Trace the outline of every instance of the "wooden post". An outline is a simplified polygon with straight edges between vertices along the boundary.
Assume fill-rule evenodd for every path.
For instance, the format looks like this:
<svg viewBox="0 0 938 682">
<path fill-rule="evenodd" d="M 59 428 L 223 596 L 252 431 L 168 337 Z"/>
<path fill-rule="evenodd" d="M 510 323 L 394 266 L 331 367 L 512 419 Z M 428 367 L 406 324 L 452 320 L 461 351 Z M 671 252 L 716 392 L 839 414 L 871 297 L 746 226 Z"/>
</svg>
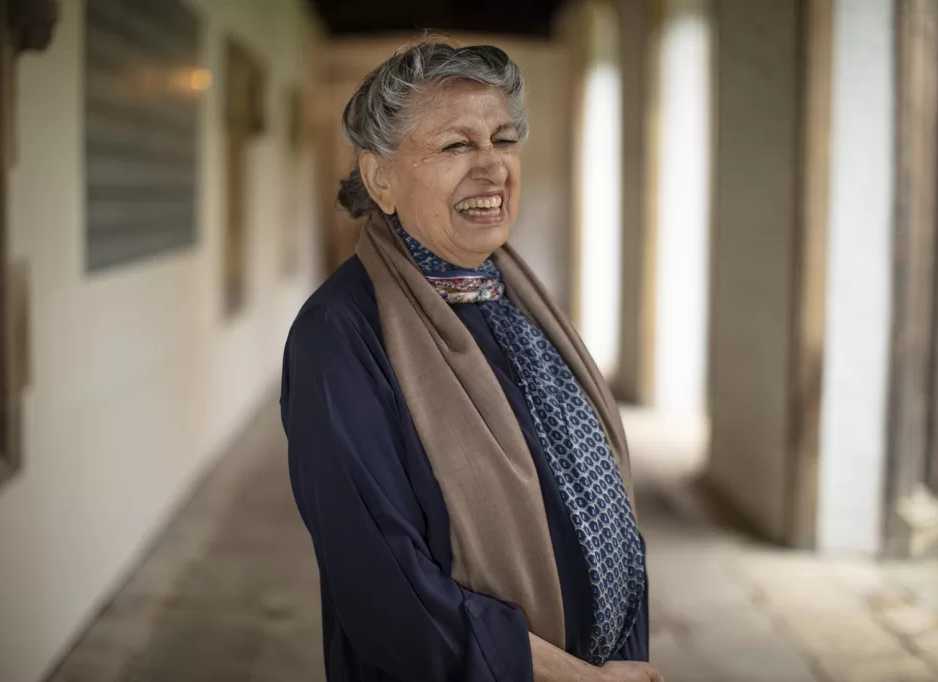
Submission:
<svg viewBox="0 0 938 682">
<path fill-rule="evenodd" d="M 223 273 L 224 311 L 227 317 L 236 314 L 243 306 L 246 296 L 245 262 L 246 246 L 246 234 L 245 213 L 246 209 L 245 154 L 251 139 L 266 129 L 265 101 L 265 79 L 260 65 L 246 49 L 231 38 L 226 44 L 225 96 L 226 134 L 226 214 L 223 253 Z"/>
<path fill-rule="evenodd" d="M 934 193 L 938 182 L 938 12 L 938 7 L 932 0 L 901 0 L 897 6 L 897 64 L 898 86 L 897 127 L 896 222 L 890 403 L 885 524 L 885 553 L 895 557 L 938 551 L 938 409 L 938 243 L 938 204 Z"/>
<path fill-rule="evenodd" d="M 8 257 L 8 237 L 6 221 L 8 188 L 7 176 L 15 161 L 16 147 L 14 120 L 15 90 L 15 59 L 19 53 L 29 50 L 42 51 L 50 44 L 58 15 L 58 5 L 51 0 L 0 0 L 0 484 L 11 478 L 22 465 L 21 420 L 21 396 L 30 380 L 27 265 L 23 263 L 11 264 Z"/>
<path fill-rule="evenodd" d="M 797 250 L 794 256 L 794 305 L 791 389 L 789 395 L 789 449 L 792 459 L 792 469 L 787 537 L 792 545 L 812 549 L 816 544 L 818 497 L 820 418 L 824 352 L 827 269 L 829 155 L 831 101 L 833 0 L 806 0 L 802 15 L 804 43 L 801 154 L 802 178 L 799 201 L 801 214 L 798 224 Z"/>
<path fill-rule="evenodd" d="M 6 388 L 8 384 L 8 348 L 7 299 L 8 289 L 5 276 L 7 256 L 6 250 L 7 238 L 7 174 L 12 165 L 13 138 L 12 133 L 13 97 L 13 65 L 14 49 L 12 33 L 9 29 L 9 11 L 8 0 L 0 0 L 0 483 L 9 479 L 21 466 L 21 454 L 18 448 L 12 446 L 9 426 L 15 418 L 10 392 Z"/>
</svg>

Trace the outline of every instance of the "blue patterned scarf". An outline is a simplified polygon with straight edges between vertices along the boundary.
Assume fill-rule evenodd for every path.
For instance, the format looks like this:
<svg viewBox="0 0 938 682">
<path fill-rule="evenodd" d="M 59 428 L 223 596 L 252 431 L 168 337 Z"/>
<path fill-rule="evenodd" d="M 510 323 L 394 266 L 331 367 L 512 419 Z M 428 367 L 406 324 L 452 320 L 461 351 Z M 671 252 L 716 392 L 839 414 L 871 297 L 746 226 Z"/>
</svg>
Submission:
<svg viewBox="0 0 938 682">
<path fill-rule="evenodd" d="M 644 554 L 636 523 L 620 473 L 601 424 L 586 395 L 553 344 L 505 294 L 501 274 L 491 258 L 475 269 L 462 268 L 437 256 L 408 233 L 395 218 L 393 225 L 424 275 L 446 301 L 453 303 L 476 303 L 516 372 L 539 439 L 580 543 L 587 564 L 593 600 L 593 625 L 590 635 L 588 659 L 599 666 L 620 650 L 632 629 L 640 609 L 645 587 Z"/>
</svg>

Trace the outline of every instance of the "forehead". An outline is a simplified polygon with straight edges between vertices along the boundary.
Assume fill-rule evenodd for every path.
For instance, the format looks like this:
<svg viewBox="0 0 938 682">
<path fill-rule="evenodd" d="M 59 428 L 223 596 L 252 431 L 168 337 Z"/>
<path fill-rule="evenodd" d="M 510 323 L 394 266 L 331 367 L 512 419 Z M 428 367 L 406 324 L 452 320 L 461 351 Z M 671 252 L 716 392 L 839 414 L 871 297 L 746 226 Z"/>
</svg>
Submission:
<svg viewBox="0 0 938 682">
<path fill-rule="evenodd" d="M 412 132 L 416 135 L 429 135 L 438 134 L 452 128 L 494 128 L 511 122 L 511 117 L 506 96 L 498 88 L 466 80 L 453 80 L 434 86 L 418 95 L 413 103 L 414 126 Z"/>
</svg>

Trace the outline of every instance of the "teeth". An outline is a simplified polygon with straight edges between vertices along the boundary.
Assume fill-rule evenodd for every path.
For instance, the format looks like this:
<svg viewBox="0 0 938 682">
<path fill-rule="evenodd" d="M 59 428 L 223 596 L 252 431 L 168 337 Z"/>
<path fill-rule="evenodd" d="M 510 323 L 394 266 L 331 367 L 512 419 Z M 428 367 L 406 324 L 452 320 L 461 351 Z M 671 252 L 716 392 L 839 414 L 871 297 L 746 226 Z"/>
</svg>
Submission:
<svg viewBox="0 0 938 682">
<path fill-rule="evenodd" d="M 485 197 L 475 197 L 466 199 L 458 203 L 455 207 L 459 211 L 475 208 L 481 208 L 485 209 L 492 208 L 496 208 L 502 206 L 502 198 L 499 194 L 495 196 Z"/>
</svg>

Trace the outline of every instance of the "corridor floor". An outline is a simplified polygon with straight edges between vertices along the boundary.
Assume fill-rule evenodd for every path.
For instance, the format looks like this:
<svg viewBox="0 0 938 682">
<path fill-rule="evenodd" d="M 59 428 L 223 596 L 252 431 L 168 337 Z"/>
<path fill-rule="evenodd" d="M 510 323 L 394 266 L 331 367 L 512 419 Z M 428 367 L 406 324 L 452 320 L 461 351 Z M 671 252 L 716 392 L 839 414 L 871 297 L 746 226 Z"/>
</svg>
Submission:
<svg viewBox="0 0 938 682">
<path fill-rule="evenodd" d="M 624 411 L 636 478 L 640 523 L 648 541 L 652 618 L 652 658 L 669 682 L 892 682 L 938 680 L 938 560 L 882 563 L 852 559 L 829 559 L 765 546 L 717 521 L 722 516 L 708 504 L 695 483 L 703 431 L 638 411 Z M 89 627 L 49 680 L 55 682 L 322 681 L 321 635 L 315 562 L 309 537 L 298 518 L 287 479 L 285 448 L 276 404 L 261 413 L 181 509 L 127 581 Z"/>
</svg>

